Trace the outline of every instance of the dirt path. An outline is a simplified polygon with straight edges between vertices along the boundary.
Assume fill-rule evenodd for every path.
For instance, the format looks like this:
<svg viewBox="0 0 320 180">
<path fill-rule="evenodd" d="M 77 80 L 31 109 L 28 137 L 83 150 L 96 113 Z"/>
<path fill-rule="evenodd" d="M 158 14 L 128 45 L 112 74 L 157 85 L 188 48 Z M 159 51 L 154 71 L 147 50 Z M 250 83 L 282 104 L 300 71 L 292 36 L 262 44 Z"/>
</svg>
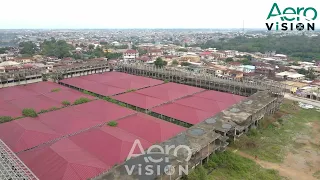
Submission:
<svg viewBox="0 0 320 180">
<path fill-rule="evenodd" d="M 290 168 L 292 167 L 285 166 L 281 164 L 272 163 L 260 160 L 259 159 L 257 160 L 253 157 L 245 153 L 240 151 L 234 150 L 233 152 L 237 154 L 252 160 L 264 168 L 269 169 L 274 169 L 278 171 L 281 176 L 289 178 L 293 180 L 318 180 L 310 174 L 302 171 L 298 171 L 295 169 Z"/>
</svg>

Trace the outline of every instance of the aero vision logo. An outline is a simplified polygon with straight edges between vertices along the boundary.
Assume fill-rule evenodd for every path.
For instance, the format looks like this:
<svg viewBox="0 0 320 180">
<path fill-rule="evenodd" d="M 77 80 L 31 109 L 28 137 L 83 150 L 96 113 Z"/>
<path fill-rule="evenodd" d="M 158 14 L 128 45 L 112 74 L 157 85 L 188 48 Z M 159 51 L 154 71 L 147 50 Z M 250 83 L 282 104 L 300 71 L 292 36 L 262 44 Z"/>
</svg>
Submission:
<svg viewBox="0 0 320 180">
<path fill-rule="evenodd" d="M 306 30 L 310 31 L 310 30 L 314 31 L 315 29 L 315 23 L 311 21 L 315 21 L 317 17 L 317 11 L 315 8 L 311 7 L 298 7 L 294 8 L 292 7 L 288 7 L 284 9 L 281 11 L 277 3 L 274 3 L 268 15 L 267 20 L 270 20 L 268 21 L 274 20 L 275 22 L 270 23 L 266 23 L 266 26 L 269 31 L 273 30 L 280 31 L 278 30 L 284 31 L 291 30 L 291 31 L 295 29 L 299 31 Z M 297 22 L 298 23 L 293 23 L 293 21 Z M 306 23 L 301 23 L 304 22 Z"/>
</svg>

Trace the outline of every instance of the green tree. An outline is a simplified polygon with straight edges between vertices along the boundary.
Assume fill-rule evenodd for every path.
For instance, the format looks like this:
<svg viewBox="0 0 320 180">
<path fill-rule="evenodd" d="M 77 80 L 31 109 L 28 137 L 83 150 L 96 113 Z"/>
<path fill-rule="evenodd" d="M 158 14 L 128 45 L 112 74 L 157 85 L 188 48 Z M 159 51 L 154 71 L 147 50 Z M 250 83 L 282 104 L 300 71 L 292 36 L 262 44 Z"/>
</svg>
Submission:
<svg viewBox="0 0 320 180">
<path fill-rule="evenodd" d="M 159 68 L 166 66 L 167 64 L 167 62 L 162 60 L 162 58 L 158 57 L 154 63 L 154 65 L 157 67 L 161 67 Z"/>
<path fill-rule="evenodd" d="M 190 66 L 191 64 L 192 63 L 186 62 L 181 62 L 181 66 Z"/>
<path fill-rule="evenodd" d="M 35 54 L 37 46 L 32 42 L 30 41 L 26 42 L 21 42 L 19 45 L 20 49 L 21 47 L 20 53 L 23 54 L 28 55 L 26 56 L 31 56 Z"/>
<path fill-rule="evenodd" d="M 89 50 L 93 50 L 95 46 L 92 44 L 91 44 L 88 46 Z"/>
<path fill-rule="evenodd" d="M 46 40 L 41 44 L 41 54 L 42 54 L 46 56 L 54 56 L 59 58 L 70 57 L 72 56 L 71 51 L 72 50 L 74 49 L 72 45 L 67 44 L 66 41 L 60 40 L 56 41 L 53 37 L 50 41 Z"/>
<path fill-rule="evenodd" d="M 122 57 L 122 53 L 111 53 L 107 52 L 106 54 L 105 52 L 105 57 L 109 59 L 117 59 L 121 57 Z"/>
<path fill-rule="evenodd" d="M 175 66 L 179 65 L 179 62 L 177 60 L 173 60 L 172 63 L 173 66 Z"/>
<path fill-rule="evenodd" d="M 234 61 L 233 58 L 227 57 L 229 58 L 226 58 L 225 62 L 229 63 L 227 62 L 233 62 Z"/>
<path fill-rule="evenodd" d="M 184 48 L 180 48 L 176 51 L 183 52 L 188 52 L 188 50 Z"/>
</svg>

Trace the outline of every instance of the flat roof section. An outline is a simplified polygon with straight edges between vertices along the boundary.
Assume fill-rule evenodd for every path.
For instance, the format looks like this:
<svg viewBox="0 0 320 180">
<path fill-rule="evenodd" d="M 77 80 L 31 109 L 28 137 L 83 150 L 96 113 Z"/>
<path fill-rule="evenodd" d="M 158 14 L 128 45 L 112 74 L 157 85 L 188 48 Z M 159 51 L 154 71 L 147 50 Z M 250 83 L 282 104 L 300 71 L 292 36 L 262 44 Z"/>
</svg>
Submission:
<svg viewBox="0 0 320 180">
<path fill-rule="evenodd" d="M 84 76 L 78 77 L 87 80 L 88 80 L 100 83 L 104 83 L 115 80 L 115 79 L 119 80 L 120 79 L 125 79 L 130 78 L 135 75 L 133 75 L 124 73 L 113 71 L 112 72 L 108 72 L 100 74 L 95 74 Z"/>
<path fill-rule="evenodd" d="M 97 175 L 103 172 L 110 167 L 96 157 L 77 145 L 69 139 L 63 139 L 55 143 L 47 146 L 39 147 L 19 154 L 18 156 L 33 172 L 39 179 L 54 180 L 71 180 L 83 180 L 88 179 Z"/>
<path fill-rule="evenodd" d="M 174 103 L 169 103 L 171 104 L 167 104 L 156 107 L 152 109 L 152 111 L 166 116 L 171 117 L 178 120 L 189 123 L 190 124 L 196 124 L 212 116 L 212 113 L 203 111 L 198 109 L 194 109 L 194 108 L 178 104 Z"/>
<path fill-rule="evenodd" d="M 118 119 L 118 123 L 117 127 L 148 141 L 152 143 L 159 143 L 165 141 L 170 138 L 186 130 L 186 128 L 173 124 L 145 114 L 139 113 L 138 114 L 119 120 Z"/>
<path fill-rule="evenodd" d="M 126 93 L 119 95 L 113 97 L 113 98 L 119 101 L 142 108 L 147 109 L 149 109 L 160 104 L 162 104 L 166 102 L 166 101 L 145 95 L 134 92 L 128 92 L 130 93 Z"/>
</svg>

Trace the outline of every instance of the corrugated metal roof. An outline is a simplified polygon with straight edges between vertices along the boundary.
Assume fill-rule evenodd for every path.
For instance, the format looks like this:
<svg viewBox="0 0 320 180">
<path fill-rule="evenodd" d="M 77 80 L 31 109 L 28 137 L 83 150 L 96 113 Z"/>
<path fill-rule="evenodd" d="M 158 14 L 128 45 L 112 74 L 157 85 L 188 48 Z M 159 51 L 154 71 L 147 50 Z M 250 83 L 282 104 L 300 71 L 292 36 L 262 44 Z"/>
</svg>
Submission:
<svg viewBox="0 0 320 180">
<path fill-rule="evenodd" d="M 148 109 L 155 106 L 166 102 L 167 101 L 161 100 L 156 98 L 141 94 L 133 92 L 129 92 L 131 93 L 126 93 L 112 97 L 115 99 L 141 108 Z"/>
<path fill-rule="evenodd" d="M 207 112 L 190 107 L 174 103 L 169 103 L 171 104 L 167 104 L 157 107 L 156 107 L 151 111 L 161 114 L 186 122 L 190 124 L 196 124 L 212 116 L 212 113 Z"/>
<path fill-rule="evenodd" d="M 150 116 L 143 114 L 139 113 L 136 115 L 132 116 L 119 120 L 118 121 L 118 125 L 117 127 L 144 139 L 152 143 L 155 143 L 164 141 L 168 139 L 185 130 L 186 129 L 182 127 Z"/>
<path fill-rule="evenodd" d="M 27 118 L 23 118 L 25 119 L 17 120 L 1 124 L 0 125 L 0 138 L 15 152 L 17 152 L 25 150 L 46 142 L 52 140 L 61 136 L 61 134 L 57 133 L 52 129 L 42 123 L 37 119 Z"/>
<path fill-rule="evenodd" d="M 51 145 L 41 147 L 28 151 L 19 154 L 20 159 L 35 173 L 39 179 L 52 180 L 71 180 L 85 180 L 103 172 L 110 167 L 104 163 L 96 157 L 80 147 L 75 144 L 75 143 L 68 139 L 63 139 Z"/>
</svg>

